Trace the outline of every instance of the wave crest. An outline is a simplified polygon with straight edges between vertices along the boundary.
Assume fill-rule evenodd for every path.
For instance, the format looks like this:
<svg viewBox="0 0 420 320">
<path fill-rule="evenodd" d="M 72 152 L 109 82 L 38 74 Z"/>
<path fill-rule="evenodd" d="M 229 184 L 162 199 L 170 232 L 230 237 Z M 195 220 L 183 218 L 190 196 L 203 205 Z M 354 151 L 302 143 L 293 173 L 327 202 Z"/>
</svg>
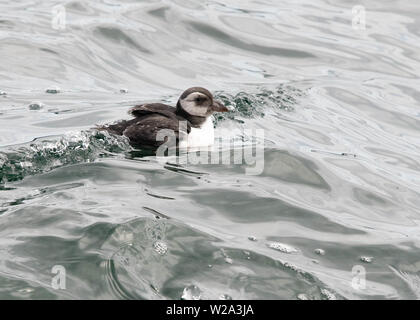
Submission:
<svg viewBox="0 0 420 320">
<path fill-rule="evenodd" d="M 27 175 L 45 172 L 61 166 L 82 162 L 87 162 L 92 161 L 99 157 L 108 156 L 112 156 L 118 153 L 131 150 L 127 138 L 111 135 L 107 132 L 91 130 L 76 132 L 70 132 L 60 136 L 38 138 L 31 142 L 19 145 L 1 148 L 0 151 L 0 183 L 21 180 Z"/>
</svg>

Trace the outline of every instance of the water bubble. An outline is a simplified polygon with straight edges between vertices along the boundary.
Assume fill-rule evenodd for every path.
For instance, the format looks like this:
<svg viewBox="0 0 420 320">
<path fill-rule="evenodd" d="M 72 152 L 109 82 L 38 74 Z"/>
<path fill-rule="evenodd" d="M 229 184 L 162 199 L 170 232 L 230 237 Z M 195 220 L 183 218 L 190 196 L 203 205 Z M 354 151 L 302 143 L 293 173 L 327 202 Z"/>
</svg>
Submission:
<svg viewBox="0 0 420 320">
<path fill-rule="evenodd" d="M 219 300 L 232 300 L 232 297 L 226 294 L 222 294 L 219 296 Z"/>
<path fill-rule="evenodd" d="M 301 270 L 298 269 L 298 267 L 288 262 L 284 262 L 283 265 L 284 267 L 289 269 L 297 273 L 301 273 Z"/>
<path fill-rule="evenodd" d="M 317 248 L 316 250 L 315 248 L 315 253 L 319 255 L 325 255 L 325 251 L 323 249 Z"/>
<path fill-rule="evenodd" d="M 371 263 L 373 261 L 373 257 L 369 256 L 361 256 L 360 259 L 361 261 L 367 263 Z"/>
<path fill-rule="evenodd" d="M 298 294 L 297 297 L 297 299 L 302 300 L 309 300 L 309 297 L 305 294 Z"/>
<path fill-rule="evenodd" d="M 321 289 L 321 294 L 328 300 L 337 300 L 336 296 L 333 293 L 326 289 Z"/>
<path fill-rule="evenodd" d="M 191 285 L 184 288 L 183 293 L 181 299 L 184 300 L 200 300 L 201 298 L 201 291 L 198 287 L 194 285 Z"/>
<path fill-rule="evenodd" d="M 280 251 L 284 253 L 297 253 L 298 251 L 297 249 L 293 248 L 294 247 L 281 243 L 277 242 L 273 242 L 267 244 L 269 248 L 271 248 L 275 250 Z"/>
<path fill-rule="evenodd" d="M 60 91 L 61 91 L 59 87 L 55 86 L 53 87 L 48 88 L 44 91 L 47 93 L 54 94 L 60 93 Z"/>
<path fill-rule="evenodd" d="M 155 250 L 158 254 L 162 255 L 166 254 L 166 253 L 168 249 L 167 244 L 162 241 L 156 241 L 153 245 L 153 246 Z"/>
<path fill-rule="evenodd" d="M 226 263 L 231 264 L 233 263 L 233 260 L 231 258 L 227 257 L 226 256 L 225 261 Z"/>
<path fill-rule="evenodd" d="M 30 103 L 28 107 L 29 107 L 30 110 L 41 110 L 39 109 L 43 108 L 44 104 L 41 102 L 34 102 Z"/>
<path fill-rule="evenodd" d="M 229 264 L 232 264 L 233 262 L 233 261 L 228 255 L 225 250 L 226 249 L 221 248 L 220 250 L 221 252 L 224 257 L 224 261 Z"/>
<path fill-rule="evenodd" d="M 116 240 L 124 244 L 131 245 L 132 245 L 134 238 L 134 233 L 129 230 L 123 230 L 117 229 L 115 233 L 114 233 Z"/>
<path fill-rule="evenodd" d="M 32 288 L 21 288 L 23 289 L 19 289 L 18 292 L 23 293 L 30 293 L 34 292 L 34 289 Z"/>
</svg>

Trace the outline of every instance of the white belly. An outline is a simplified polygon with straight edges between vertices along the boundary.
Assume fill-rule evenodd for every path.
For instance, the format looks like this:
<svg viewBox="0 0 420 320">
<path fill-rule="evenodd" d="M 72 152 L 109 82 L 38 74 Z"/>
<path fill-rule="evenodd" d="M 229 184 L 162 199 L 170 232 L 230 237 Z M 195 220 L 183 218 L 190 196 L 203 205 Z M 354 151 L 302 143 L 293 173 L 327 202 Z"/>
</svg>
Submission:
<svg viewBox="0 0 420 320">
<path fill-rule="evenodd" d="M 180 147 L 189 149 L 193 148 L 211 146 L 214 144 L 214 131 L 213 120 L 212 116 L 209 116 L 200 128 L 194 128 L 192 127 L 190 132 L 186 140 L 180 142 Z"/>
</svg>

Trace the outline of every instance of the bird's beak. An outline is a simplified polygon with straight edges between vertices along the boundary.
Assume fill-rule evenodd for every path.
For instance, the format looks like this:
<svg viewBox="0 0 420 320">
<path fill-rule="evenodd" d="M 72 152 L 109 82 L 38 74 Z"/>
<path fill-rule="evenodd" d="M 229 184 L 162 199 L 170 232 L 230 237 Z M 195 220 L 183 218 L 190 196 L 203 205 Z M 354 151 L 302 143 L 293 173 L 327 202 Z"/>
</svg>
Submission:
<svg viewBox="0 0 420 320">
<path fill-rule="evenodd" d="M 211 107 L 212 111 L 215 112 L 227 112 L 230 110 L 220 102 L 218 101 L 214 101 L 212 106 Z"/>
</svg>

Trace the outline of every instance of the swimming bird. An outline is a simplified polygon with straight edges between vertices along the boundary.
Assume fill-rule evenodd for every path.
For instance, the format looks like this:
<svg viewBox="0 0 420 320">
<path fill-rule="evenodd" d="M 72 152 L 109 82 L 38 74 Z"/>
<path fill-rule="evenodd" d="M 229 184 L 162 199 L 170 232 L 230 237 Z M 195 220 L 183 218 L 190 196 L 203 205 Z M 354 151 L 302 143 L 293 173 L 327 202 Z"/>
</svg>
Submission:
<svg viewBox="0 0 420 320">
<path fill-rule="evenodd" d="M 207 89 L 200 87 L 193 87 L 184 91 L 181 95 L 175 107 L 160 103 L 148 103 L 134 106 L 129 112 L 135 118 L 130 120 L 123 120 L 117 123 L 100 127 L 99 130 L 106 130 L 111 133 L 126 136 L 129 140 L 131 145 L 135 147 L 140 147 L 157 148 L 168 140 L 160 138 L 158 133 L 162 130 L 170 129 L 176 139 L 176 145 L 180 145 L 192 147 L 212 146 L 214 138 L 212 114 L 216 112 L 226 112 L 230 110 L 220 102 L 215 100 L 213 96 Z"/>
</svg>

